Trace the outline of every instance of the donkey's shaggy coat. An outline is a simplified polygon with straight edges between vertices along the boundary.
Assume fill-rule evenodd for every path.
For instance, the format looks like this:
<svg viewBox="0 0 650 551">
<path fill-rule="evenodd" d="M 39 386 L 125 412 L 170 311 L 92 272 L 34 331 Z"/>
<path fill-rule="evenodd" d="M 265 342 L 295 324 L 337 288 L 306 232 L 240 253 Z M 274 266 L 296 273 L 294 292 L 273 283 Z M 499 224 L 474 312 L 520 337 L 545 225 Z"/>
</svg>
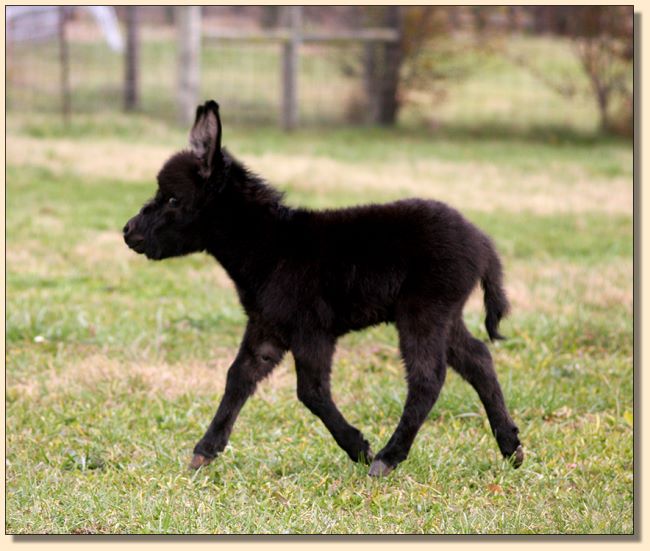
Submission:
<svg viewBox="0 0 650 551">
<path fill-rule="evenodd" d="M 469 333 L 462 320 L 463 305 L 479 281 L 484 291 L 487 330 L 491 339 L 501 338 L 496 328 L 509 307 L 502 286 L 501 264 L 489 238 L 454 210 L 439 202 L 415 199 L 322 212 L 285 207 L 281 194 L 250 172 L 221 146 L 222 128 L 217 104 L 211 100 L 197 109 L 196 120 L 190 134 L 191 151 L 178 153 L 168 160 L 158 175 L 158 192 L 124 228 L 124 239 L 132 249 L 154 260 L 206 250 L 220 262 L 235 283 L 248 322 L 238 355 L 229 369 L 224 397 L 205 435 L 195 447 L 191 467 L 204 466 L 224 449 L 238 413 L 259 382 L 272 371 L 289 349 L 296 362 L 298 398 L 320 419 L 352 460 L 371 462 L 370 475 L 385 475 L 407 456 L 416 435 L 440 393 L 448 363 L 473 386 L 481 398 L 501 452 L 518 467 L 524 459 L 517 428 L 507 410 L 487 346 Z M 346 421 L 333 402 L 330 391 L 330 371 L 337 338 L 346 333 L 384 322 L 395 322 L 407 376 L 408 392 L 402 416 L 392 438 L 374 457 L 361 432 Z"/>
</svg>

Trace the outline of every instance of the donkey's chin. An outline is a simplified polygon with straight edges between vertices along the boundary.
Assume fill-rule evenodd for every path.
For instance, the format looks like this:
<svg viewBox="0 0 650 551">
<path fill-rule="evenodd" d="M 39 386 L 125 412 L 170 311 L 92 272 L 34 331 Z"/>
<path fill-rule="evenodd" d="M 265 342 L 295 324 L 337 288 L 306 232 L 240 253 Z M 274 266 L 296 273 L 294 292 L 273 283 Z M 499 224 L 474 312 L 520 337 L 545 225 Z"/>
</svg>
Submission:
<svg viewBox="0 0 650 551">
<path fill-rule="evenodd" d="M 143 251 L 143 254 L 150 260 L 162 260 L 166 258 L 168 258 L 174 255 L 166 255 L 159 249 L 155 249 L 153 250 L 147 250 Z"/>
<path fill-rule="evenodd" d="M 130 249 L 138 254 L 146 254 L 145 247 L 140 243 L 134 243 L 136 244 L 131 243 L 127 243 Z"/>
<path fill-rule="evenodd" d="M 179 249 L 173 250 L 164 250 L 158 247 L 153 247 L 155 248 L 144 250 L 143 252 L 148 259 L 157 261 L 187 255 L 194 251 L 187 251 Z"/>
</svg>

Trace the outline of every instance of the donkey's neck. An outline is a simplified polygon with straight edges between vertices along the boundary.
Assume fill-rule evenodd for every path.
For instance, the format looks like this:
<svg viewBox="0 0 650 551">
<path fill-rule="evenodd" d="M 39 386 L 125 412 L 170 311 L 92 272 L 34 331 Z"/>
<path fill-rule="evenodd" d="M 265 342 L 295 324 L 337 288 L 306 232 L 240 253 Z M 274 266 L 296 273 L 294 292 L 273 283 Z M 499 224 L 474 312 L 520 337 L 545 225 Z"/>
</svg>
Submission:
<svg viewBox="0 0 650 551">
<path fill-rule="evenodd" d="M 207 251 L 217 259 L 237 286 L 238 291 L 252 297 L 264 283 L 274 269 L 283 248 L 282 243 L 286 234 L 285 227 L 292 211 L 282 203 L 282 194 L 249 172 L 238 162 L 228 159 L 230 165 L 227 170 L 227 177 L 222 190 L 215 199 L 211 213 L 206 225 L 207 243 Z"/>
</svg>

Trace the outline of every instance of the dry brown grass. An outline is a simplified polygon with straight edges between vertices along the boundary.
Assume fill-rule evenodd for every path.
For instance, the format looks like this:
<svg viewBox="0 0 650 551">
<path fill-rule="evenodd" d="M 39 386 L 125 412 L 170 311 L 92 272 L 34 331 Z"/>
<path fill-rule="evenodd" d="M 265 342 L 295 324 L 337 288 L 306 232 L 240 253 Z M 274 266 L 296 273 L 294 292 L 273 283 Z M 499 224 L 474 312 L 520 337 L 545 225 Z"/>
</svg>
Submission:
<svg viewBox="0 0 650 551">
<path fill-rule="evenodd" d="M 495 210 L 526 211 L 537 214 L 595 212 L 631 214 L 632 210 L 632 189 L 629 179 L 624 177 L 601 179 L 591 176 L 578 166 L 562 172 L 562 177 L 557 177 L 560 170 L 526 174 L 517 170 L 501 167 L 488 163 L 421 160 L 411 163 L 348 163 L 319 157 L 264 154 L 258 157 L 249 156 L 247 160 L 250 167 L 272 181 L 290 185 L 295 188 L 334 194 L 340 190 L 362 193 L 382 192 L 400 196 L 419 196 L 438 199 L 459 208 L 490 212 Z M 567 186 L 567 178 L 572 181 Z"/>
<path fill-rule="evenodd" d="M 7 142 L 7 162 L 14 166 L 42 166 L 59 176 L 72 173 L 81 177 L 98 178 L 118 178 L 125 181 L 142 181 L 151 180 L 154 184 L 156 175 L 162 164 L 170 155 L 169 147 L 141 144 L 136 147 L 119 141 L 107 140 L 95 140 L 86 143 L 68 139 L 44 139 L 13 135 Z"/>
<path fill-rule="evenodd" d="M 253 169 L 281 188 L 285 185 L 314 192 L 334 194 L 338 191 L 352 191 L 372 197 L 374 191 L 401 197 L 414 195 L 438 199 L 460 208 L 481 211 L 508 210 L 515 212 L 526 211 L 538 214 L 595 212 L 631 214 L 632 210 L 632 187 L 627 177 L 596 178 L 580 166 L 551 167 L 543 172 L 528 173 L 483 162 L 455 162 L 430 159 L 410 163 L 368 162 L 346 162 L 318 156 L 263 154 L 258 156 L 246 155 L 241 158 Z M 156 173 L 171 153 L 168 146 L 144 144 L 133 145 L 111 140 L 94 141 L 87 143 L 62 139 L 38 139 L 22 136 L 13 136 L 7 143 L 7 159 L 14 166 L 44 166 L 59 176 L 72 172 L 80 177 L 97 178 L 118 178 L 124 181 L 151 181 L 154 186 Z"/>
<path fill-rule="evenodd" d="M 104 231 L 86 234 L 79 232 L 79 243 L 71 245 L 71 249 L 64 256 L 56 250 L 51 249 L 36 239 L 22 241 L 18 244 L 8 241 L 6 251 L 7 266 L 13 275 L 37 275 L 45 277 L 50 277 L 70 270 L 70 266 L 83 267 L 85 273 L 91 273 L 98 269 L 111 272 L 117 270 L 122 271 L 127 268 L 128 263 L 135 261 L 136 255 L 125 246 L 119 231 Z M 59 219 L 58 223 L 63 224 Z"/>
<path fill-rule="evenodd" d="M 575 313 L 576 308 L 589 307 L 607 308 L 624 306 L 632 314 L 633 298 L 633 287 L 632 282 L 633 266 L 631 262 L 615 262 L 593 266 L 587 266 L 576 263 L 554 261 L 550 262 L 530 262 L 524 263 L 517 263 L 507 268 L 505 287 L 514 313 L 545 313 L 557 316 Z M 483 311 L 483 293 L 477 286 L 466 306 L 465 312 L 479 313 Z"/>
<path fill-rule="evenodd" d="M 77 260 L 88 268 L 95 269 L 99 266 L 109 266 L 112 264 L 124 264 L 134 259 L 135 255 L 129 248 L 125 246 L 123 238 L 119 231 L 103 231 L 92 233 L 81 239 L 81 241 L 74 246 L 73 253 Z"/>
<path fill-rule="evenodd" d="M 47 400 L 58 400 L 67 395 L 78 395 L 84 392 L 93 391 L 102 386 L 111 386 L 115 392 L 143 392 L 150 396 L 159 396 L 172 400 L 186 394 L 217 397 L 224 392 L 227 371 L 238 350 L 227 348 L 215 348 L 212 361 L 204 362 L 193 359 L 188 361 L 171 364 L 163 361 L 136 361 L 124 362 L 99 353 L 82 356 L 57 369 L 51 367 L 43 373 L 43 381 L 31 378 L 8 382 L 8 388 L 19 395 L 33 399 L 40 396 L 47 396 Z M 277 394 L 278 389 L 295 386 L 295 377 L 289 361 L 285 359 L 259 387 L 256 395 L 265 400 L 273 399 Z"/>
<path fill-rule="evenodd" d="M 36 251 L 44 249 L 34 240 L 23 240 L 19 246 L 12 246 L 8 241 L 5 253 L 6 265 L 11 272 L 18 274 L 29 274 L 42 273 L 50 267 L 45 257 Z"/>
<path fill-rule="evenodd" d="M 55 250 L 49 249 L 37 240 L 23 240 L 19 246 L 8 242 L 6 250 L 6 261 L 11 273 L 17 275 L 38 275 L 44 277 L 50 277 L 69 271 L 71 264 L 77 269 L 82 268 L 84 273 L 92 273 L 101 268 L 103 275 L 114 274 L 123 274 L 145 260 L 126 247 L 119 231 L 98 231 L 78 234 L 79 240 L 64 256 Z M 218 263 L 211 261 L 209 267 L 196 268 L 185 265 L 182 273 L 188 284 L 203 285 L 220 288 L 234 288 L 233 283 Z"/>
</svg>

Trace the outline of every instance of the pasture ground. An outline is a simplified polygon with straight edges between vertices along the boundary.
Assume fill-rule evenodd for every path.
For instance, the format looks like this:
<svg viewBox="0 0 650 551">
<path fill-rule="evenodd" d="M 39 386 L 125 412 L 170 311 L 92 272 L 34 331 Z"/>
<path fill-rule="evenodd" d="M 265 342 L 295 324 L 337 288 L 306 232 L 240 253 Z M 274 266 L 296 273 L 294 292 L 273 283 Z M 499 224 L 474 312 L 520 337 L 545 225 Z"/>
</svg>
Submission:
<svg viewBox="0 0 650 551">
<path fill-rule="evenodd" d="M 471 130 L 469 119 L 437 132 L 424 129 L 302 129 L 289 136 L 273 129 L 229 125 L 225 111 L 225 145 L 252 168 L 285 191 L 289 203 L 320 208 L 383 201 L 417 195 L 449 202 L 494 237 L 503 258 L 513 311 L 502 327 L 509 340 L 490 346 L 508 404 L 520 429 L 527 456 L 523 467 L 513 471 L 501 458 L 475 392 L 451 370 L 440 398 L 418 436 L 408 460 L 386 479 L 370 479 L 365 466 L 350 463 L 321 423 L 297 401 L 292 359 L 289 355 L 243 409 L 225 453 L 209 467 L 193 473 L 185 469 L 193 446 L 214 414 L 245 320 L 228 277 L 213 260 L 202 254 L 154 264 L 128 250 L 121 240 L 121 226 L 154 191 L 156 171 L 172 152 L 185 146 L 187 133 L 147 116 L 121 116 L 114 113 L 75 115 L 65 131 L 55 116 L 10 113 L 7 121 L 6 320 L 6 531 L 10 533 L 419 533 L 628 534 L 633 531 L 632 144 L 581 133 L 567 134 L 535 130 L 541 120 L 525 118 L 528 102 L 512 117 L 518 129 L 512 134 L 484 122 L 482 131 Z M 333 371 L 333 392 L 342 411 L 379 451 L 397 425 L 406 391 L 394 328 L 382 325 L 341 339 Z M 475 293 L 465 311 L 468 327 L 485 340 L 480 293 Z M 451 102 L 443 114 L 454 120 L 462 115 Z M 592 117 L 577 109 L 586 130 Z"/>
</svg>

